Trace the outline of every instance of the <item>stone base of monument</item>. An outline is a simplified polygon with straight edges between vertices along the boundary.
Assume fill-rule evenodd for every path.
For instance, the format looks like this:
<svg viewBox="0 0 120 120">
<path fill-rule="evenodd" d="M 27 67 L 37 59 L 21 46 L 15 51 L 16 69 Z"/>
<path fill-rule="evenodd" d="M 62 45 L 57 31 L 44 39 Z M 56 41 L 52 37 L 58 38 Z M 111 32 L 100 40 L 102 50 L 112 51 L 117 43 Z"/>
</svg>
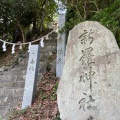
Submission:
<svg viewBox="0 0 120 120">
<path fill-rule="evenodd" d="M 114 36 L 112 32 L 111 32 L 106 28 L 97 22 L 90 21 L 86 21 L 79 24 L 74 27 L 69 33 L 68 41 L 66 51 L 65 63 L 62 76 L 58 87 L 57 93 L 58 105 L 60 113 L 60 118 L 63 120 L 119 120 L 120 118 L 120 51 L 117 44 Z"/>
</svg>

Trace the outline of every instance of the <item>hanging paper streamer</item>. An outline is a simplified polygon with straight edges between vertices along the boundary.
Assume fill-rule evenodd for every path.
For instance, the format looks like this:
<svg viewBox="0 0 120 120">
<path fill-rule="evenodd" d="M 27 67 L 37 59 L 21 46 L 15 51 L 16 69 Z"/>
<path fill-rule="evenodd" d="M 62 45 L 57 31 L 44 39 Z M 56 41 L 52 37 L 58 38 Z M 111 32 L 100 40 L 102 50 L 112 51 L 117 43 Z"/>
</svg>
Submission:
<svg viewBox="0 0 120 120">
<path fill-rule="evenodd" d="M 40 42 L 42 49 L 44 46 L 44 41 L 43 43 L 44 38 L 42 38 Z"/>
<path fill-rule="evenodd" d="M 19 48 L 21 51 L 22 47 L 22 43 Z"/>
<path fill-rule="evenodd" d="M 15 52 L 15 44 L 13 44 L 12 48 L 12 52 L 10 53 L 14 54 Z"/>
<path fill-rule="evenodd" d="M 6 49 L 6 44 L 14 45 L 12 46 L 12 52 L 11 53 L 14 54 L 15 53 L 15 45 L 19 45 L 19 49 L 22 49 L 23 45 L 25 45 L 25 44 L 29 44 L 28 52 L 30 52 L 31 43 L 30 42 L 22 43 L 21 42 L 18 42 L 18 43 L 11 43 L 12 42 L 4 41 L 4 40 L 0 39 L 1 42 L 3 42 L 3 45 L 2 45 L 3 51 L 5 51 L 8 50 Z M 53 32 L 55 32 L 56 28 L 53 29 L 51 32 L 44 36 L 46 36 L 40 37 L 37 39 L 31 42 L 33 43 L 38 41 L 40 41 L 41 44 L 41 47 L 44 47 L 44 42 L 43 42 L 44 38 L 47 40 L 48 40 L 49 38 L 48 38 L 50 34 L 52 34 Z M 40 40 L 41 40 L 41 41 Z"/>
<path fill-rule="evenodd" d="M 2 46 L 4 52 L 5 50 L 6 52 L 6 42 L 4 42 Z"/>
<path fill-rule="evenodd" d="M 28 52 L 30 52 L 31 44 L 32 43 L 29 43 Z"/>
<path fill-rule="evenodd" d="M 46 39 L 47 41 L 49 39 L 47 34 Z"/>
</svg>

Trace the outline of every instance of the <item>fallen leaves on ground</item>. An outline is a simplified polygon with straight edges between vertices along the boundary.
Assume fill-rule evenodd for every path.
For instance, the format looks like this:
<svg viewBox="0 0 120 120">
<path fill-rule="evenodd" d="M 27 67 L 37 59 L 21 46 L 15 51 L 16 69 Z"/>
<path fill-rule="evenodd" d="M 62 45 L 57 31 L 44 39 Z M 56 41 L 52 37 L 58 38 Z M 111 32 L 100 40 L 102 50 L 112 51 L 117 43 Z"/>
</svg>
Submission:
<svg viewBox="0 0 120 120">
<path fill-rule="evenodd" d="M 27 108 L 22 110 L 18 110 L 14 109 L 12 114 L 10 118 L 10 120 L 60 120 L 59 115 L 59 113 L 57 103 L 57 97 L 56 92 L 58 85 L 59 79 L 54 76 L 56 75 L 52 72 L 47 72 L 43 77 L 40 83 L 38 85 L 37 83 L 36 98 L 33 104 L 33 105 Z"/>
</svg>

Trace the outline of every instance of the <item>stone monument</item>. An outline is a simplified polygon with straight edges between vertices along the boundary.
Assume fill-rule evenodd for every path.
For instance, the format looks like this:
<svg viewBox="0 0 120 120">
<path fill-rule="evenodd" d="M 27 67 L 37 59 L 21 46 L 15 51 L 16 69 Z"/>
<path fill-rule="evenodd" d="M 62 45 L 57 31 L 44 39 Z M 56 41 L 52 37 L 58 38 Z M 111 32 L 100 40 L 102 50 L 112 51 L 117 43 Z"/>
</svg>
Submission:
<svg viewBox="0 0 120 120">
<path fill-rule="evenodd" d="M 61 77 L 64 65 L 65 52 L 66 42 L 66 35 L 65 31 L 63 32 L 58 32 L 57 45 L 57 53 L 56 68 L 56 77 L 62 78 Z M 58 29 L 59 31 L 64 28 L 66 19 L 66 7 L 60 2 L 59 1 L 58 10 L 58 14 L 59 12 L 58 19 Z"/>
<path fill-rule="evenodd" d="M 25 107 L 31 106 L 32 103 L 35 98 L 35 97 L 37 82 L 38 71 L 40 58 L 40 45 L 31 45 L 29 56 L 29 58 L 27 70 L 25 85 L 23 99 L 22 105 L 22 109 L 27 108 Z"/>
<path fill-rule="evenodd" d="M 60 110 L 60 118 L 63 120 L 119 120 L 120 118 L 120 51 L 117 44 L 114 36 L 112 32 L 111 32 L 106 28 L 97 22 L 91 21 L 87 21 L 79 24 L 74 27 L 69 33 L 68 41 L 66 51 L 65 63 L 62 76 L 58 87 L 57 93 L 59 112 Z"/>
</svg>

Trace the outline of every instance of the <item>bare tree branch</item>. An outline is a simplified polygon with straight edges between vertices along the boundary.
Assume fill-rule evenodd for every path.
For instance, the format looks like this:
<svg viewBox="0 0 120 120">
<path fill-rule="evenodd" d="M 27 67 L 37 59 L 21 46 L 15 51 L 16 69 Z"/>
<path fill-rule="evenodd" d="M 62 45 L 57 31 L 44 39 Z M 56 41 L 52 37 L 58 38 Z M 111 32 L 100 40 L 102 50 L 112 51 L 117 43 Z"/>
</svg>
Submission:
<svg viewBox="0 0 120 120">
<path fill-rule="evenodd" d="M 84 13 L 84 20 L 85 20 L 87 15 L 86 6 L 87 2 L 85 0 L 84 2 L 84 7 L 83 5 Z"/>
<path fill-rule="evenodd" d="M 96 2 L 94 1 L 90 1 L 90 3 L 94 3 L 94 4 L 96 7 L 97 11 L 100 11 Z"/>
<path fill-rule="evenodd" d="M 78 8 L 75 4 L 71 3 L 73 4 L 70 3 L 65 4 L 68 5 L 69 5 L 73 7 L 78 11 L 80 19 L 83 20 L 84 20 L 84 19 L 81 14 Z"/>
</svg>

